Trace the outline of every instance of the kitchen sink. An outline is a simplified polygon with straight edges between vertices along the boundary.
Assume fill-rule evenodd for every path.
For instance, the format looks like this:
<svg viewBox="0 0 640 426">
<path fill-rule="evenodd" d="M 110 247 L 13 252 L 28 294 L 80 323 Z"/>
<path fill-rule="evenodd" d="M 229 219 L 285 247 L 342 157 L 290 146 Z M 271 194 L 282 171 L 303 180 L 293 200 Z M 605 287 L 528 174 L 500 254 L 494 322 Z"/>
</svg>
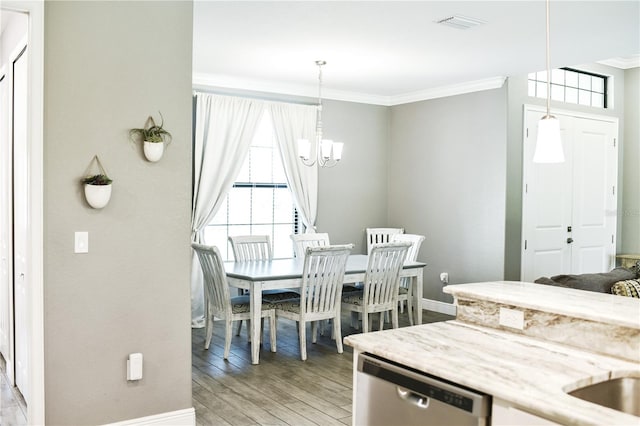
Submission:
<svg viewBox="0 0 640 426">
<path fill-rule="evenodd" d="M 568 394 L 581 399 L 626 413 L 636 416 L 640 416 L 640 377 L 621 377 L 590 385 L 568 392 Z"/>
</svg>

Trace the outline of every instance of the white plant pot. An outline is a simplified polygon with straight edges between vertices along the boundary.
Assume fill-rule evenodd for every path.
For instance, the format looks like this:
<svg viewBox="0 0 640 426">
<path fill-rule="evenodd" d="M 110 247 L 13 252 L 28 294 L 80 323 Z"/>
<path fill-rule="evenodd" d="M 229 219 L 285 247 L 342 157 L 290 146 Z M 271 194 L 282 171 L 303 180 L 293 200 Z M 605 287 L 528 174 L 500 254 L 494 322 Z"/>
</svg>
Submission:
<svg viewBox="0 0 640 426">
<path fill-rule="evenodd" d="M 149 162 L 157 162 L 162 158 L 164 150 L 164 142 L 154 142 L 144 141 L 143 147 L 145 156 Z"/>
<path fill-rule="evenodd" d="M 100 209 L 106 206 L 110 199 L 112 188 L 112 184 L 106 185 L 97 185 L 85 184 L 84 187 L 85 196 L 87 201 L 90 206 L 96 209 Z"/>
</svg>

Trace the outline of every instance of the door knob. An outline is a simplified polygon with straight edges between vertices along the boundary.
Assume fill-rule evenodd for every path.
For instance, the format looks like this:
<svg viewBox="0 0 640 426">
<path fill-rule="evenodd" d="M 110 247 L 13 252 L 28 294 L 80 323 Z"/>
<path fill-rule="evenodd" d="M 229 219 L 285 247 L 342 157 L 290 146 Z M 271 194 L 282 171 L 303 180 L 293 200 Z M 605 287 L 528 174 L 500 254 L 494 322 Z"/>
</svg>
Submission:
<svg viewBox="0 0 640 426">
<path fill-rule="evenodd" d="M 573 243 L 574 239 L 573 241 L 573 238 L 569 237 L 570 238 L 567 238 L 566 242 L 569 244 Z"/>
</svg>

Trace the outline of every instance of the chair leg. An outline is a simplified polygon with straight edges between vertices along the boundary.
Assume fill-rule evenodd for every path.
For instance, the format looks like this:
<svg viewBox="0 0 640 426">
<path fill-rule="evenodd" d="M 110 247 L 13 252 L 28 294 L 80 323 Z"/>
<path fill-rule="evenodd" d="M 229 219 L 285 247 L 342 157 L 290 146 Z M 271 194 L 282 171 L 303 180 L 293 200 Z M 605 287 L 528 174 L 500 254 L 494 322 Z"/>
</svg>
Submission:
<svg viewBox="0 0 640 426">
<path fill-rule="evenodd" d="M 237 323 L 238 323 L 237 326 L 236 336 L 240 336 L 242 325 L 242 320 L 238 320 Z"/>
<path fill-rule="evenodd" d="M 223 357 L 225 360 L 228 359 L 230 351 L 232 335 L 232 321 L 230 320 L 226 320 L 225 323 L 225 336 L 224 351 L 224 355 Z"/>
<path fill-rule="evenodd" d="M 380 312 L 379 317 L 379 330 L 383 330 L 384 329 L 384 325 L 385 319 L 386 318 L 388 314 L 388 311 L 384 311 L 386 312 Z M 387 322 L 388 322 L 388 318 L 387 318 Z"/>
<path fill-rule="evenodd" d="M 341 332 L 341 324 L 340 315 L 338 314 L 333 320 L 333 322 L 332 333 L 335 340 L 336 340 L 337 352 L 341 354 L 343 353 L 343 346 Z"/>
<path fill-rule="evenodd" d="M 207 317 L 205 321 L 205 332 L 206 336 L 205 341 L 205 349 L 209 348 L 212 336 L 213 326 L 213 322 L 210 315 L 207 314 Z"/>
<path fill-rule="evenodd" d="M 271 352 L 276 352 L 277 326 L 277 317 L 274 311 L 270 317 L 269 316 L 270 324 L 270 338 Z"/>
<path fill-rule="evenodd" d="M 299 324 L 299 336 L 300 352 L 301 358 L 304 362 L 307 358 L 306 343 L 306 324 Z"/>
<path fill-rule="evenodd" d="M 251 340 L 251 320 L 247 320 L 247 329 L 248 341 L 250 344 Z"/>
<path fill-rule="evenodd" d="M 369 313 L 363 312 L 362 315 L 362 331 L 363 333 L 367 333 L 369 330 Z"/>
<path fill-rule="evenodd" d="M 263 342 L 263 338 L 264 322 L 264 317 L 261 318 L 260 336 L 260 343 L 262 346 Z"/>
<path fill-rule="evenodd" d="M 409 318 L 410 325 L 413 326 L 414 324 L 413 312 L 412 297 L 410 294 L 407 300 L 407 311 Z"/>
<path fill-rule="evenodd" d="M 314 321 L 312 322 L 311 323 L 312 341 L 313 345 L 314 344 L 317 342 L 318 326 L 319 321 Z"/>
<path fill-rule="evenodd" d="M 397 329 L 399 325 L 399 322 L 398 317 L 399 317 L 398 313 L 398 309 L 392 309 L 391 313 L 392 319 L 392 327 L 395 329 Z"/>
</svg>

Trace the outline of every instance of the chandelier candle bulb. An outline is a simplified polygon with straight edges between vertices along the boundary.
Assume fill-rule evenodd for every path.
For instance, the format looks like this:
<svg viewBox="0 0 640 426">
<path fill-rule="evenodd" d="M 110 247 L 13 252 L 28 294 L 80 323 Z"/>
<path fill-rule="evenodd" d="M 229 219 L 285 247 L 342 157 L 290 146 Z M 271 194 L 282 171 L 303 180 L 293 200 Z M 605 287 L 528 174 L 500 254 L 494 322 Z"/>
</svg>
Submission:
<svg viewBox="0 0 640 426">
<path fill-rule="evenodd" d="M 333 141 L 328 139 L 323 139 L 321 143 L 322 157 L 322 158 L 327 160 L 331 158 L 331 154 L 333 143 Z"/>
<path fill-rule="evenodd" d="M 334 142 L 333 145 L 333 156 L 336 161 L 340 160 L 342 156 L 343 146 L 344 144 L 341 142 Z"/>
</svg>

